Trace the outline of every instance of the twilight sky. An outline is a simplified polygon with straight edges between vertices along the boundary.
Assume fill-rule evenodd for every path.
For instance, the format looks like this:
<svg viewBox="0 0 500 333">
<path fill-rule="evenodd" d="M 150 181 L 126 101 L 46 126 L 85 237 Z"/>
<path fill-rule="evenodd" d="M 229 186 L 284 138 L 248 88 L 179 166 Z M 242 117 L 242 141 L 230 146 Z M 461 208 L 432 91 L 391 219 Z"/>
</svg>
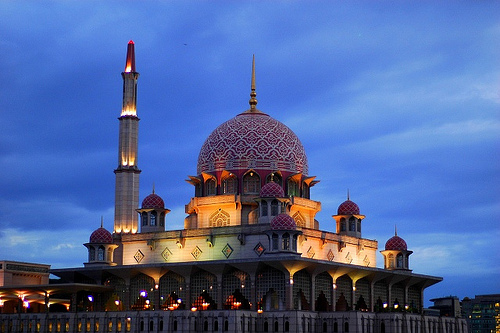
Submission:
<svg viewBox="0 0 500 333">
<path fill-rule="evenodd" d="M 491 1 L 434 2 L 228 1 L 167 1 L 161 2 L 99 1 L 1 1 L 0 6 L 0 116 L 0 161 L 3 171 L 0 180 L 0 259 L 47 263 L 54 268 L 81 266 L 88 256 L 83 245 L 104 216 L 104 226 L 112 231 L 114 207 L 114 170 L 117 166 L 118 120 L 121 108 L 122 77 L 128 40 L 135 40 L 138 78 L 138 112 L 140 121 L 139 164 L 141 170 L 140 201 L 151 192 L 153 184 L 171 212 L 167 217 L 167 229 L 183 228 L 184 207 L 195 191 L 184 179 L 195 174 L 198 152 L 207 136 L 220 124 L 248 108 L 252 53 L 256 58 L 258 108 L 289 126 L 301 139 L 309 159 L 309 173 L 322 181 L 311 189 L 311 198 L 322 202 L 322 210 L 317 216 L 321 229 L 334 231 L 333 213 L 346 198 L 347 188 L 365 216 L 362 237 L 379 240 L 379 251 L 394 233 L 395 224 L 413 252 L 409 263 L 414 272 L 445 277 L 444 281 L 426 290 L 425 299 L 451 295 L 461 297 L 500 292 L 500 226 L 500 3 Z M 379 254 L 377 267 L 384 266 Z"/>
</svg>

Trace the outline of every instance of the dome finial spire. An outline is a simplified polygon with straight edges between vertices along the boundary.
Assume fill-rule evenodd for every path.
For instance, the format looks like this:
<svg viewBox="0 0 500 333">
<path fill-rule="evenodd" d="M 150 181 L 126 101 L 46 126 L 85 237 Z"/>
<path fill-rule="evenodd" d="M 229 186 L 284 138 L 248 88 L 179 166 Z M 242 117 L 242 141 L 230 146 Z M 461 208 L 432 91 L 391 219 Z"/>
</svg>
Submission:
<svg viewBox="0 0 500 333">
<path fill-rule="evenodd" d="M 153 181 L 152 192 L 154 195 L 155 193 L 155 184 Z"/>
<path fill-rule="evenodd" d="M 347 200 L 350 200 L 350 192 L 348 187 L 347 192 Z"/>
<path fill-rule="evenodd" d="M 252 66 L 251 85 L 251 90 L 250 97 L 251 97 L 249 101 L 251 111 L 256 110 L 257 101 L 256 96 L 255 77 L 255 55 L 253 55 Z"/>
<path fill-rule="evenodd" d="M 395 236 L 397 236 L 397 226 L 395 223 Z"/>
<path fill-rule="evenodd" d="M 101 216 L 101 228 L 103 228 L 103 216 Z"/>
</svg>

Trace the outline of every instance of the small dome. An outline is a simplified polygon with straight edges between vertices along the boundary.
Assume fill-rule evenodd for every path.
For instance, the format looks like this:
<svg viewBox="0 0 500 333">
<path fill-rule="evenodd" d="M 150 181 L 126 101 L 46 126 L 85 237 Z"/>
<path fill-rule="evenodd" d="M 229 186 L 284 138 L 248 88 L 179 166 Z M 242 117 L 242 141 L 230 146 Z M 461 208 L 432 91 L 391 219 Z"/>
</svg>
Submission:
<svg viewBox="0 0 500 333">
<path fill-rule="evenodd" d="M 395 235 L 386 242 L 385 246 L 385 250 L 389 250 L 406 251 L 407 249 L 407 245 L 404 239 L 396 235 Z"/>
<path fill-rule="evenodd" d="M 113 243 L 113 239 L 111 234 L 109 231 L 102 227 L 100 227 L 93 232 L 90 237 L 89 243 Z"/>
<path fill-rule="evenodd" d="M 143 200 L 142 204 L 142 208 L 164 208 L 164 202 L 162 198 L 153 192 L 153 193 L 149 195 Z"/>
<path fill-rule="evenodd" d="M 352 201 L 348 199 L 349 200 L 344 201 L 338 208 L 337 214 L 340 215 L 360 215 L 360 210 L 358 205 Z"/>
<path fill-rule="evenodd" d="M 276 197 L 281 198 L 285 196 L 283 188 L 278 184 L 275 182 L 271 181 L 263 186 L 261 189 L 260 193 L 260 197 Z"/>
<path fill-rule="evenodd" d="M 280 214 L 276 216 L 275 216 L 270 223 L 272 231 L 273 230 L 295 230 L 296 228 L 296 223 L 294 219 L 290 216 L 286 214 Z"/>
</svg>

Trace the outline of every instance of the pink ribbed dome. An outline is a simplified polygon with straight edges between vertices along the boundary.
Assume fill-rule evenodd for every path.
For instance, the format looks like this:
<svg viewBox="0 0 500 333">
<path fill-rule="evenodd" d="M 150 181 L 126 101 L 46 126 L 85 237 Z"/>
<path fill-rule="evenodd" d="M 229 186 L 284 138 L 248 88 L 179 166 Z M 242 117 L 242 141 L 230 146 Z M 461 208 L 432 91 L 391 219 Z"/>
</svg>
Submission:
<svg viewBox="0 0 500 333">
<path fill-rule="evenodd" d="M 344 201 L 338 208 L 337 214 L 340 215 L 360 215 L 360 210 L 358 205 L 352 201 L 348 199 L 349 200 Z"/>
<path fill-rule="evenodd" d="M 142 208 L 164 208 L 164 202 L 162 198 L 154 193 L 152 193 L 145 198 L 142 203 Z"/>
<path fill-rule="evenodd" d="M 271 229 L 274 230 L 295 230 L 296 228 L 296 223 L 294 219 L 290 216 L 286 214 L 280 214 L 276 216 L 275 216 L 270 223 Z"/>
<path fill-rule="evenodd" d="M 407 249 L 407 245 L 404 239 L 396 235 L 395 235 L 386 242 L 385 246 L 385 250 L 389 250 L 406 251 Z"/>
<path fill-rule="evenodd" d="M 254 169 L 274 171 L 279 170 L 294 173 L 300 173 L 307 174 L 308 170 L 307 158 L 302 144 L 294 132 L 282 123 L 266 114 L 259 111 L 253 112 L 246 111 L 218 126 L 208 137 L 200 150 L 197 167 L 197 173 L 211 173 L 224 170 L 241 170 Z"/>
<path fill-rule="evenodd" d="M 260 197 L 264 197 L 262 198 L 269 197 L 276 197 L 281 198 L 285 197 L 283 188 L 278 184 L 272 181 L 263 186 L 261 189 L 260 193 Z"/>
<path fill-rule="evenodd" d="M 89 242 L 92 243 L 113 243 L 113 239 L 111 233 L 104 228 L 102 227 L 101 227 L 97 229 L 91 234 Z"/>
</svg>

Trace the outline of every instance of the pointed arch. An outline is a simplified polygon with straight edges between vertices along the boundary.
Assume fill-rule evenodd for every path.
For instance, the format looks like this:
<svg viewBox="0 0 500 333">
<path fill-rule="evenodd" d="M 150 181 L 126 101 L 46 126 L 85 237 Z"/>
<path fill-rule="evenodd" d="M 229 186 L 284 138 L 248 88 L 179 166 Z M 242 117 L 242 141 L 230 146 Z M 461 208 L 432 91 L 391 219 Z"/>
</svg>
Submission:
<svg viewBox="0 0 500 333">
<path fill-rule="evenodd" d="M 258 173 L 252 170 L 249 170 L 243 177 L 243 194 L 259 194 L 261 186 L 260 175 L 259 177 Z"/>
</svg>

